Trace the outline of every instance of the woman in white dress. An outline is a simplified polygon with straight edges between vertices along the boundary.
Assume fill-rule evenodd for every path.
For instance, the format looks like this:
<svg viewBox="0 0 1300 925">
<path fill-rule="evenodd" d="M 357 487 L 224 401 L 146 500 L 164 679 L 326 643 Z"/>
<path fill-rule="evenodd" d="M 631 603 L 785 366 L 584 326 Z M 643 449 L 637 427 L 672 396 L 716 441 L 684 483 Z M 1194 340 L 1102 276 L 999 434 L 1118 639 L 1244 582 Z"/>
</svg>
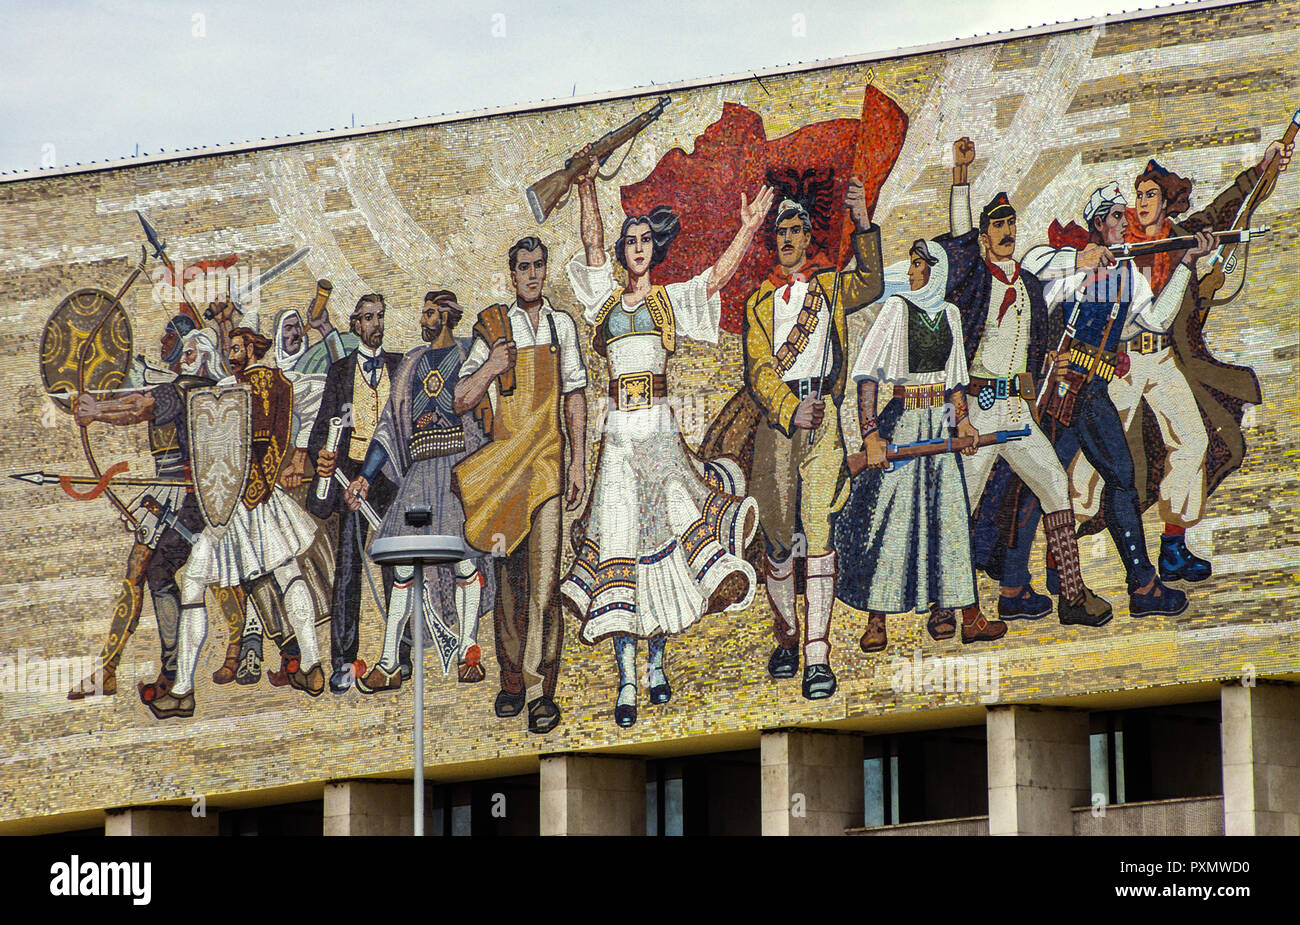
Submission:
<svg viewBox="0 0 1300 925">
<path fill-rule="evenodd" d="M 613 255 L 627 271 L 627 286 L 617 284 L 607 252 L 594 184 L 598 165 L 594 162 L 578 184 L 584 252 L 568 263 L 568 277 L 594 331 L 595 350 L 608 359 L 610 401 L 593 488 L 586 512 L 574 527 L 575 562 L 560 584 L 565 609 L 582 622 L 580 637 L 587 645 L 611 638 L 620 679 L 613 718 L 624 728 L 636 722 L 637 691 L 636 640 L 648 639 L 650 702 L 661 705 L 672 696 L 663 663 L 666 637 L 684 631 L 706 613 L 743 610 L 752 600 L 756 576 L 742 554 L 756 527 L 757 510 L 738 464 L 726 459 L 703 463 L 688 450 L 667 402 L 665 368 L 679 336 L 716 344 L 721 310 L 720 292 L 737 268 L 772 203 L 773 192 L 764 185 L 751 204 L 741 195 L 739 231 L 718 262 L 690 281 L 660 286 L 651 284 L 650 270 L 664 259 L 681 226 L 673 210 L 660 205 L 647 216 L 629 217 L 624 223 Z M 591 160 L 589 147 L 577 152 L 578 159 Z"/>
</svg>

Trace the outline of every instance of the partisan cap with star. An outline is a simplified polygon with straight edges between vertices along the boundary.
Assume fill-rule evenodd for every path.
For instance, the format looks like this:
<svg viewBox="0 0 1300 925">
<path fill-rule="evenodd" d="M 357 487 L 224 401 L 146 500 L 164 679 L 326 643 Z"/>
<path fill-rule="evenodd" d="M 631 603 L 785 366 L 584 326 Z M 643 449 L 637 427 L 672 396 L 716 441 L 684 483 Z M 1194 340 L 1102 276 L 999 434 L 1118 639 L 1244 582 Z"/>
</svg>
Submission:
<svg viewBox="0 0 1300 925">
<path fill-rule="evenodd" d="M 1152 174 L 1163 177 L 1169 175 L 1170 171 L 1161 165 L 1153 158 L 1148 160 L 1147 164 L 1142 174 Z"/>
<path fill-rule="evenodd" d="M 1090 224 L 1094 217 L 1107 212 L 1116 205 L 1127 206 L 1128 204 L 1117 182 L 1112 181 L 1093 192 L 1084 208 L 1083 215 L 1085 222 Z"/>
<path fill-rule="evenodd" d="M 980 225 L 985 228 L 992 219 L 1016 216 L 1016 211 L 1010 203 L 1008 193 L 1000 192 L 985 205 L 980 215 Z"/>
<path fill-rule="evenodd" d="M 786 198 L 782 200 L 777 209 L 774 227 L 781 222 L 798 215 L 808 227 L 812 225 L 809 214 L 806 208 L 795 200 Z"/>
</svg>

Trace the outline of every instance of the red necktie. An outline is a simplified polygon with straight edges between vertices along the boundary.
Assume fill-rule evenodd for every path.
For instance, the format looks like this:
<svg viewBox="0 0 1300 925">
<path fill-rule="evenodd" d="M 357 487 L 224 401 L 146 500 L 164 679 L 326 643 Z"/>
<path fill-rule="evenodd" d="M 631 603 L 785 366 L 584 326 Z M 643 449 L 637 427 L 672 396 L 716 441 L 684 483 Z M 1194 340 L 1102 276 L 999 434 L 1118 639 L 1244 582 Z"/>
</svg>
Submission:
<svg viewBox="0 0 1300 925">
<path fill-rule="evenodd" d="M 997 265 L 986 259 L 986 265 L 992 275 L 1007 287 L 998 315 L 997 321 L 1000 326 L 1006 312 L 1016 299 L 1016 292 L 1014 285 L 1019 275 L 1020 267 L 1019 263 L 1014 263 L 1015 270 L 1009 280 L 1006 275 Z"/>
</svg>

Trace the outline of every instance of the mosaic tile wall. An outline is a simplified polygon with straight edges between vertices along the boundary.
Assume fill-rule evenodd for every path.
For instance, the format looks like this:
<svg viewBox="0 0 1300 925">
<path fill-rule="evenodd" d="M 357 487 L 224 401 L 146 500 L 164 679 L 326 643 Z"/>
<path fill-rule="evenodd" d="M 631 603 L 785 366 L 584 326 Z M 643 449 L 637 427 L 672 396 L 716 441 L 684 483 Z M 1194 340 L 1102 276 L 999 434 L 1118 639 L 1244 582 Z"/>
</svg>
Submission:
<svg viewBox="0 0 1300 925">
<path fill-rule="evenodd" d="M 304 246 L 309 254 L 259 293 L 262 333 L 280 309 L 305 307 L 319 278 L 332 281 L 331 317 L 340 328 L 360 294 L 381 291 L 388 302 L 385 348 L 402 352 L 420 344 L 418 313 L 426 290 L 453 289 L 467 310 L 455 334 L 468 338 L 478 309 L 513 297 L 505 250 L 519 237 L 537 233 L 551 249 L 547 298 L 574 316 L 588 374 L 587 493 L 591 490 L 609 373 L 563 268 L 581 249 L 576 195 L 539 227 L 525 202 L 524 189 L 589 141 L 654 104 L 651 96 L 247 152 L 0 184 L 0 381 L 8 395 L 0 471 L 90 475 L 73 418 L 48 397 L 40 373 L 42 332 L 56 305 L 79 288 L 116 292 L 140 257 L 142 210 L 160 231 L 174 260 L 187 263 L 233 255 L 256 275 Z M 1297 512 L 1298 169 L 1292 165 L 1253 217 L 1272 232 L 1251 246 L 1244 288 L 1231 304 L 1213 309 L 1205 328 L 1207 346 L 1219 360 L 1253 368 L 1264 400 L 1243 410 L 1244 461 L 1212 492 L 1187 544 L 1212 562 L 1213 577 L 1184 587 L 1191 603 L 1179 616 L 1130 617 L 1123 571 L 1105 532 L 1079 540 L 1084 579 L 1116 608 L 1105 627 L 1062 626 L 1055 618 L 1014 622 L 993 642 L 932 641 L 921 615 L 889 616 L 887 650 L 867 656 L 858 648 L 867 615 L 836 602 L 830 636 L 836 695 L 816 701 L 802 697 L 799 676 L 778 682 L 768 676 L 772 615 L 760 582 L 747 609 L 705 616 L 667 644 L 668 704 L 649 704 L 644 683 L 635 726 L 615 725 L 616 663 L 608 641 L 586 646 L 568 616 L 555 700 L 562 722 L 545 736 L 528 732 L 525 714 L 498 719 L 492 708 L 500 683 L 491 613 L 481 623 L 484 682 L 465 685 L 428 655 L 427 744 L 430 766 L 484 762 L 565 750 L 681 741 L 706 735 L 980 704 L 979 691 L 904 691 L 892 682 L 899 657 L 996 656 L 1004 703 L 1258 675 L 1294 677 L 1300 668 Z M 974 210 L 1003 190 L 1018 209 L 1018 255 L 1045 240 L 1051 220 L 1076 221 L 1089 192 L 1114 178 L 1127 193 L 1150 157 L 1193 181 L 1192 210 L 1204 206 L 1282 134 L 1299 103 L 1300 8 L 1293 2 L 1259 2 L 903 58 L 672 92 L 668 110 L 639 135 L 614 179 L 596 181 L 608 244 L 624 218 L 617 189 L 644 181 L 674 148 L 698 153 L 697 140 L 735 103 L 757 115 L 769 142 L 829 120 L 859 120 L 868 83 L 906 115 L 906 132 L 873 211 L 886 265 L 904 258 L 911 241 L 947 231 L 953 140 L 968 135 L 977 147 L 970 173 Z M 119 664 L 117 694 L 68 700 L 68 679 L 23 682 L 18 663 L 94 657 L 104 640 L 131 542 L 106 496 L 77 502 L 57 487 L 0 478 L 0 647 L 0 723 L 0 821 L 370 774 L 409 768 L 412 691 L 306 695 L 289 687 L 212 683 L 225 654 L 225 626 L 210 598 L 209 632 L 197 669 L 194 717 L 156 720 L 136 692 L 158 672 L 158 642 L 150 600 Z M 679 337 L 666 382 L 687 445 L 694 449 L 745 376 L 741 337 L 722 332 L 716 345 Z M 139 352 L 158 362 L 158 337 L 177 306 L 153 298 L 158 261 L 122 300 Z M 94 424 L 87 436 L 102 467 L 124 459 L 135 478 L 153 472 L 145 427 Z M 383 614 L 364 591 L 359 655 L 373 666 L 383 640 Z M 851 317 L 847 337 L 851 362 L 880 306 Z M 840 415 L 845 445 L 854 452 L 860 437 L 851 388 Z M 1163 524 L 1154 506 L 1143 521 L 1154 558 Z M 991 617 L 997 586 L 981 575 L 979 595 Z M 1041 592 L 1044 544 L 1040 535 L 1030 563 Z M 567 538 L 576 513 L 566 511 L 563 570 L 573 561 Z M 717 222 L 731 234 L 738 216 L 731 204 Z M 266 669 L 278 667 L 275 645 L 266 641 Z M 738 184 L 721 198 L 737 205 L 743 190 Z M 328 621 L 316 631 L 328 657 Z"/>
</svg>

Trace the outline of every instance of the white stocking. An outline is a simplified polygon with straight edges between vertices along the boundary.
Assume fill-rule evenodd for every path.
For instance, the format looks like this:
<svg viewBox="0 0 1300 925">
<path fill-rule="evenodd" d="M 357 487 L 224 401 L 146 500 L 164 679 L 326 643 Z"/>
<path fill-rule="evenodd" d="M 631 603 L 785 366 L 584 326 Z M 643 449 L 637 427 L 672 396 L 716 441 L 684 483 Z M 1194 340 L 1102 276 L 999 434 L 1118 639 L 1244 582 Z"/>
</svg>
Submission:
<svg viewBox="0 0 1300 925">
<path fill-rule="evenodd" d="M 181 601 L 178 642 L 177 678 L 171 692 L 173 696 L 180 697 L 193 691 L 195 674 L 203 644 L 207 633 L 207 618 L 204 603 L 205 586 L 182 573 L 179 582 Z"/>
<path fill-rule="evenodd" d="M 454 563 L 453 570 L 456 579 L 454 594 L 460 632 L 460 658 L 464 660 L 467 650 L 477 644 L 477 636 L 480 614 L 480 607 L 483 579 L 473 560 L 462 560 Z"/>
<path fill-rule="evenodd" d="M 273 572 L 282 594 L 286 615 L 300 646 L 300 670 L 305 673 L 318 665 L 321 659 L 316 637 L 314 621 L 315 611 L 310 592 L 296 560 L 292 559 Z"/>
<path fill-rule="evenodd" d="M 379 667 L 390 674 L 398 669 L 399 655 L 399 643 L 409 618 L 414 580 L 414 568 L 408 565 L 395 566 L 393 585 L 385 622 L 385 637 Z"/>
</svg>

